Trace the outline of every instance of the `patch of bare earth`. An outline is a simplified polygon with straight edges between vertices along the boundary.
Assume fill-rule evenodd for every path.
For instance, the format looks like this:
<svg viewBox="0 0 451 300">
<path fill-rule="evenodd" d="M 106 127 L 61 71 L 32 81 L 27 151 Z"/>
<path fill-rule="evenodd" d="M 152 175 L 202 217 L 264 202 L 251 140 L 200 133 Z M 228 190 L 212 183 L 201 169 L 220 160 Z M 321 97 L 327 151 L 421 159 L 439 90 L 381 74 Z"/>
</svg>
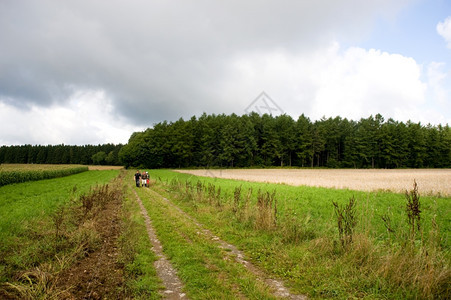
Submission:
<svg viewBox="0 0 451 300">
<path fill-rule="evenodd" d="M 282 183 L 297 186 L 303 185 L 308 186 L 323 187 L 341 189 L 348 189 L 366 191 L 374 191 L 385 190 L 398 193 L 402 193 L 412 188 L 414 180 L 417 182 L 419 189 L 423 195 L 432 195 L 451 196 L 451 169 L 207 169 L 202 170 L 177 170 L 178 172 L 201 176 L 243 180 L 257 182 Z"/>
<path fill-rule="evenodd" d="M 93 252 L 88 253 L 86 257 L 79 261 L 71 268 L 60 273 L 58 283 L 60 290 L 68 290 L 68 295 L 63 299 L 124 299 L 129 298 L 123 286 L 124 282 L 124 275 L 123 268 L 116 262 L 120 251 L 117 247 L 117 240 L 120 234 L 120 225 L 121 197 L 110 201 L 106 204 L 105 209 L 101 211 L 95 221 L 94 225 L 101 238 L 101 246 Z"/>
</svg>

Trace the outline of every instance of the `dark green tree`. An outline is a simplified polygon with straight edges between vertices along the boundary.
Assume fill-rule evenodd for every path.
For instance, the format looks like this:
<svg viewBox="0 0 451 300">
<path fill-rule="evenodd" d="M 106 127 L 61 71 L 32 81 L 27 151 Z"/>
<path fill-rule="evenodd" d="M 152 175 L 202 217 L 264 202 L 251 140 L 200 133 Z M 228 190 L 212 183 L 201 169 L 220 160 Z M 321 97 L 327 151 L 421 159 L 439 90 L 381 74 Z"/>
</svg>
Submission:
<svg viewBox="0 0 451 300">
<path fill-rule="evenodd" d="M 92 154 L 91 160 L 92 158 L 93 163 L 97 165 L 104 165 L 106 162 L 107 154 L 105 152 L 101 151 L 100 151 L 93 155 Z"/>
</svg>

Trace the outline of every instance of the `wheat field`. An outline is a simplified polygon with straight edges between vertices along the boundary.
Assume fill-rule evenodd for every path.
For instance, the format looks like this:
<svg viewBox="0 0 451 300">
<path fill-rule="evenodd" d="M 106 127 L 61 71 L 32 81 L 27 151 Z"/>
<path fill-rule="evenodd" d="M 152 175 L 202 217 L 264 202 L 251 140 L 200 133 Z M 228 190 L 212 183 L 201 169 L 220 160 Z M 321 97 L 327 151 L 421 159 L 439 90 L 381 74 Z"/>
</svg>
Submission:
<svg viewBox="0 0 451 300">
<path fill-rule="evenodd" d="M 451 169 L 199 169 L 197 170 L 178 170 L 178 172 L 192 174 L 198 176 L 216 177 L 226 179 L 235 179 L 260 182 L 277 183 L 281 183 L 298 186 L 301 185 L 342 189 L 347 189 L 367 191 L 378 191 L 382 190 L 402 193 L 413 188 L 414 179 L 417 182 L 420 193 L 424 195 L 432 195 L 451 196 Z"/>
</svg>

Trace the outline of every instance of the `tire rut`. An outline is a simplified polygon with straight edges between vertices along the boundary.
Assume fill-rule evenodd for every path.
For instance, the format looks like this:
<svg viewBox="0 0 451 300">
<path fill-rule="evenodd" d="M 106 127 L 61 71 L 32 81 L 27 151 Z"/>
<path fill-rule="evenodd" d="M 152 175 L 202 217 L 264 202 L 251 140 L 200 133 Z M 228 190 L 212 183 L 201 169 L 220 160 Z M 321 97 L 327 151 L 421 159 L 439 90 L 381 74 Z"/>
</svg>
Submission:
<svg viewBox="0 0 451 300">
<path fill-rule="evenodd" d="M 179 299 L 189 299 L 184 292 L 183 294 L 183 284 L 178 276 L 176 271 L 166 256 L 163 252 L 163 248 L 160 241 L 157 237 L 156 233 L 146 209 L 145 208 L 142 201 L 134 189 L 133 189 L 136 199 L 140 207 L 143 216 L 145 220 L 145 223 L 148 235 L 152 245 L 152 249 L 159 259 L 153 264 L 155 268 L 158 276 L 161 280 L 165 288 L 165 289 L 161 294 L 164 299 L 168 299 L 172 300 Z"/>
<path fill-rule="evenodd" d="M 309 298 L 305 295 L 292 294 L 282 280 L 269 277 L 260 269 L 246 259 L 244 253 L 235 246 L 221 239 L 206 228 L 194 218 L 189 215 L 165 197 L 154 190 L 149 189 L 149 192 L 157 195 L 175 209 L 182 215 L 188 219 L 201 229 L 198 233 L 203 235 L 213 242 L 219 245 L 219 248 L 225 249 L 226 259 L 232 259 L 241 264 L 259 280 L 267 285 L 275 297 L 296 300 L 305 300 Z"/>
</svg>

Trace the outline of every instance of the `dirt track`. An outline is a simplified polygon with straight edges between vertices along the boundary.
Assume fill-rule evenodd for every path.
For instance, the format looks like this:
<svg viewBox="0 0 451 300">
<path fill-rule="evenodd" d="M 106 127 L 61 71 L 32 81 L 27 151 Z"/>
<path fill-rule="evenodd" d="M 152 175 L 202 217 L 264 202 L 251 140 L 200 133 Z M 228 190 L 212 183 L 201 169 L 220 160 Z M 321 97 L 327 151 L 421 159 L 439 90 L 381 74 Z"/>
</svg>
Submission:
<svg viewBox="0 0 451 300">
<path fill-rule="evenodd" d="M 348 189 L 368 191 L 387 190 L 399 193 L 412 189 L 414 180 L 417 182 L 420 192 L 424 195 L 430 194 L 446 196 L 451 196 L 451 169 L 398 169 L 394 170 L 376 169 L 217 169 L 204 169 L 202 170 L 178 170 L 178 172 L 191 174 L 199 176 L 214 177 L 228 179 L 235 179 L 260 182 L 283 183 L 298 186 L 302 185 L 334 188 L 341 189 Z"/>
<path fill-rule="evenodd" d="M 161 295 L 163 299 L 187 299 L 186 294 L 182 292 L 183 286 L 182 282 L 178 276 L 176 271 L 164 253 L 162 245 L 157 236 L 156 232 L 154 228 L 147 212 L 140 198 L 134 189 L 133 190 L 137 201 L 140 207 L 142 215 L 145 220 L 146 229 L 150 240 L 152 244 L 152 249 L 159 259 L 154 263 L 154 264 L 158 277 L 160 278 L 165 288 Z"/>
<path fill-rule="evenodd" d="M 198 234 L 215 244 L 222 249 L 226 249 L 224 261 L 232 261 L 241 264 L 251 273 L 255 275 L 257 280 L 265 284 L 273 294 L 277 298 L 296 300 L 304 300 L 309 298 L 304 295 L 292 294 L 286 286 L 284 282 L 278 279 L 270 277 L 252 263 L 245 258 L 245 254 L 235 246 L 222 240 L 212 232 L 206 228 L 194 218 L 190 216 L 169 200 L 155 190 L 149 188 L 148 192 L 154 197 L 157 197 L 163 200 L 171 209 L 175 210 L 188 221 L 196 225 L 199 229 Z M 170 296 L 164 295 L 164 299 L 186 299 L 185 294 L 181 293 L 181 283 L 175 274 L 175 270 L 172 270 L 172 266 L 167 267 L 163 267 L 156 265 L 157 272 L 166 287 L 172 286 L 175 293 L 171 291 Z M 158 256 L 164 256 L 159 242 L 153 243 L 157 238 L 151 229 L 150 220 L 141 201 L 135 191 L 139 203 L 147 224 L 149 236 L 154 246 L 153 249 Z M 170 264 L 168 261 L 165 265 Z"/>
</svg>

